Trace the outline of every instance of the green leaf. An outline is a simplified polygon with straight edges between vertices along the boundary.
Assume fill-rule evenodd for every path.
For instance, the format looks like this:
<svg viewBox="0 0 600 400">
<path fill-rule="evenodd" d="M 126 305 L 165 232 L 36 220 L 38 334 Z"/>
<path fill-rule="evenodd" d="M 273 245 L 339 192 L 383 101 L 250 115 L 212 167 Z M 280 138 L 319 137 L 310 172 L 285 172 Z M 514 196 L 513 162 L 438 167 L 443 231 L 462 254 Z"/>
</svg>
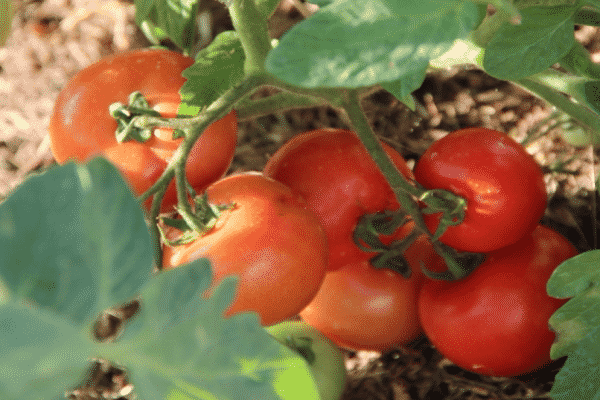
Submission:
<svg viewBox="0 0 600 400">
<path fill-rule="evenodd" d="M 209 105 L 228 89 L 243 79 L 244 73 L 244 52 L 236 31 L 227 31 L 218 35 L 211 44 L 197 54 L 195 64 L 185 70 L 182 75 L 187 79 L 180 91 L 182 103 L 177 111 L 182 115 L 196 115 L 200 109 Z"/>
<path fill-rule="evenodd" d="M 427 70 L 427 64 L 421 70 L 417 70 L 412 74 L 404 76 L 402 79 L 391 82 L 385 82 L 381 83 L 382 87 L 396 97 L 401 102 L 406 105 L 414 111 L 415 107 L 414 100 L 410 94 L 421 86 L 425 78 Z"/>
<path fill-rule="evenodd" d="M 179 399 L 217 399 L 221 400 L 254 399 L 318 399 L 317 389 L 310 375 L 310 371 L 302 357 L 276 342 L 259 324 L 257 315 L 251 313 L 241 314 L 225 319 L 221 315 L 234 298 L 236 277 L 225 278 L 208 299 L 204 298 L 203 294 L 210 284 L 212 277 L 208 260 L 198 261 L 161 273 L 141 293 L 142 313 L 131 324 L 122 338 L 116 343 L 109 343 L 100 347 L 103 357 L 124 363 L 138 396 L 146 400 Z"/>
<path fill-rule="evenodd" d="M 547 284 L 547 291 L 550 296 L 557 298 L 572 298 L 552 315 L 549 321 L 550 325 L 557 334 L 557 340 L 553 345 L 551 351 L 552 358 L 558 358 L 568 354 L 587 336 L 600 334 L 600 302 L 598 298 L 600 291 L 596 286 L 600 281 L 600 272 L 597 267 L 600 262 L 600 249 L 580 254 L 560 264 L 553 273 Z"/>
<path fill-rule="evenodd" d="M 312 16 L 296 25 L 282 37 L 278 45 L 269 54 L 266 61 L 267 70 L 283 80 L 302 87 L 345 87 L 354 88 L 395 81 L 420 73 L 429 60 L 446 52 L 457 38 L 464 37 L 478 22 L 477 6 L 471 2 L 443 0 L 366 0 L 362 1 L 338 0 L 321 9 Z"/>
<path fill-rule="evenodd" d="M 4 400 L 39 399 L 64 399 L 64 392 L 80 382 L 84 376 L 85 367 L 89 365 L 88 358 L 93 348 L 92 342 L 81 335 L 81 327 L 59 314 L 39 309 L 20 299 L 14 300 L 21 300 L 0 306 L 0 397 Z"/>
<path fill-rule="evenodd" d="M 574 352 L 570 354 L 565 364 L 556 376 L 553 386 L 549 394 L 553 400 L 568 400 L 579 399 L 600 400 L 600 366 L 600 337 L 597 336 L 593 338 L 588 338 L 582 341 Z"/>
<path fill-rule="evenodd" d="M 597 266 L 600 261 L 600 249 L 580 254 L 560 264 L 554 271 L 547 284 L 547 291 L 550 296 L 558 298 L 572 298 L 554 313 L 549 320 L 550 327 L 557 333 L 557 340 L 551 348 L 551 357 L 555 359 L 564 356 L 568 356 L 567 361 L 557 376 L 551 392 L 553 400 L 582 399 L 600 399 L 600 388 L 597 384 L 600 378 L 600 271 Z"/>
<path fill-rule="evenodd" d="M 572 18 L 576 8 L 572 6 L 555 6 L 553 7 L 532 7 L 521 10 L 522 23 L 518 25 L 506 23 L 498 30 L 487 46 L 483 60 L 483 67 L 489 74 L 500 79 L 514 80 L 526 77 L 542 71 L 558 61 L 569 52 L 575 41 L 574 36 L 574 23 Z"/>
<path fill-rule="evenodd" d="M 277 7 L 281 0 L 255 0 L 257 8 L 258 8 L 259 12 L 265 19 L 270 17 L 273 13 Z"/>
<path fill-rule="evenodd" d="M 135 0 L 136 13 L 135 18 L 136 24 L 149 36 L 149 40 L 154 43 L 156 36 L 161 36 L 158 32 L 165 34 L 178 46 L 183 49 L 188 54 L 196 42 L 197 34 L 196 18 L 198 13 L 198 0 Z"/>
<path fill-rule="evenodd" d="M 13 13 L 13 6 L 12 4 L 13 0 L 0 0 L 0 46 L 3 46 L 6 40 L 9 35 L 12 21 Z"/>
<path fill-rule="evenodd" d="M 6 290 L 4 301 L 27 298 L 41 308 L 58 312 L 76 322 L 95 318 L 101 311 L 131 298 L 150 277 L 152 262 L 149 234 L 140 207 L 115 168 L 104 159 L 95 159 L 87 165 L 70 164 L 52 169 L 38 176 L 31 177 L 0 205 L 0 276 Z"/>
</svg>

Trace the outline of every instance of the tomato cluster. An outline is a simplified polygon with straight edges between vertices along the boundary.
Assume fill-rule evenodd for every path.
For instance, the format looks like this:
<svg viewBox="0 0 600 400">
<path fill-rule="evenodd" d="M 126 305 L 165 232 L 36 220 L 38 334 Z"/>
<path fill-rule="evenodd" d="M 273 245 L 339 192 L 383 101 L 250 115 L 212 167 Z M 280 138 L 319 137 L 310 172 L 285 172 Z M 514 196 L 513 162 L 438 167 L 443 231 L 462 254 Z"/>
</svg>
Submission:
<svg viewBox="0 0 600 400">
<path fill-rule="evenodd" d="M 236 295 L 224 316 L 254 311 L 262 324 L 269 327 L 298 315 L 310 326 L 290 327 L 330 350 L 334 344 L 348 349 L 386 351 L 408 343 L 424 332 L 441 353 L 465 369 L 488 375 L 520 375 L 547 364 L 554 335 L 548 328 L 547 318 L 565 302 L 546 296 L 545 284 L 556 265 L 577 253 L 565 238 L 538 223 L 546 208 L 546 193 L 542 172 L 528 153 L 505 133 L 474 127 L 453 132 L 430 146 L 411 171 L 402 156 L 386 143 L 379 143 L 396 170 L 418 194 L 427 232 L 423 233 L 397 202 L 394 191 L 354 132 L 341 129 L 320 129 L 297 135 L 273 154 L 262 172 L 246 172 L 222 178 L 234 155 L 238 121 L 233 111 L 207 129 L 193 147 L 186 164 L 186 178 L 193 189 L 202 195 L 193 208 L 199 221 L 212 212 L 213 224 L 182 244 L 189 235 L 176 218 L 159 223 L 164 235 L 162 270 L 168 270 L 200 258 L 210 260 L 214 280 L 206 295 L 228 274 L 239 277 Z M 190 58 L 165 50 L 142 50 L 108 58 L 81 71 L 60 93 L 49 125 L 52 150 L 57 162 L 81 161 L 103 154 L 119 168 L 137 196 L 148 190 L 161 176 L 183 139 L 175 137 L 172 129 L 155 128 L 145 140 L 119 142 L 114 134 L 119 124 L 108 111 L 111 103 L 124 103 L 132 92 L 139 92 L 154 116 L 174 117 L 181 102 L 178 92 L 184 81 L 180 73 L 194 62 Z M 484 261 L 467 277 L 453 282 L 430 279 L 427 272 L 446 272 L 446 263 L 439 251 L 484 253 Z M 163 199 L 161 210 L 170 213 L 176 203 L 176 190 L 172 181 Z M 461 209 L 440 208 L 440 197 L 454 199 Z M 270 330 L 282 341 L 286 330 L 279 326 Z M 342 356 L 329 368 L 340 372 Z"/>
</svg>

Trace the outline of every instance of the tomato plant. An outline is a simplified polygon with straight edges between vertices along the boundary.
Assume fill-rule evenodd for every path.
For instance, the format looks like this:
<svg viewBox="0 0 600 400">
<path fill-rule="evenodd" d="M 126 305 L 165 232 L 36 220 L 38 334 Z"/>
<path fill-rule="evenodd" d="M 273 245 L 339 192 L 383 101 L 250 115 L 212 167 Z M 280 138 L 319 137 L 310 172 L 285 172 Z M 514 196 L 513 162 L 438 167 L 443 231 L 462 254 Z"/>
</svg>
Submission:
<svg viewBox="0 0 600 400">
<path fill-rule="evenodd" d="M 504 133 L 484 128 L 468 128 L 453 132 L 432 144 L 417 162 L 414 172 L 417 181 L 427 189 L 445 189 L 466 199 L 466 208 L 463 223 L 448 227 L 438 240 L 461 251 L 478 252 L 485 252 L 499 249 L 515 242 L 534 229 L 544 212 L 546 205 L 546 190 L 542 172 L 537 164 L 524 148 Z M 437 228 L 441 215 L 437 213 L 424 215 L 425 221 L 433 233 Z"/>
<path fill-rule="evenodd" d="M 346 372 L 343 354 L 339 348 L 319 331 L 309 325 L 300 321 L 285 321 L 265 329 L 278 341 L 301 354 L 310 366 L 312 375 L 317 384 L 321 400 L 340 400 L 345 386 L 346 376 Z"/>
<path fill-rule="evenodd" d="M 391 188 L 356 135 L 353 131 L 338 129 L 318 129 L 295 136 L 271 156 L 262 173 L 285 184 L 300 193 L 319 218 L 326 231 L 330 250 L 328 269 L 335 270 L 348 263 L 367 259 L 373 255 L 363 251 L 356 246 L 353 239 L 354 228 L 362 215 L 398 209 L 399 205 Z M 412 174 L 401 155 L 383 142 L 383 148 L 398 170 L 408 179 L 412 179 Z"/>
<path fill-rule="evenodd" d="M 233 208 L 224 210 L 213 228 L 192 242 L 184 245 L 164 248 L 163 269 L 170 269 L 200 258 L 208 258 L 212 263 L 215 285 L 226 275 L 237 274 L 240 278 L 236 299 L 225 315 L 231 315 L 243 311 L 257 311 L 263 325 L 270 325 L 295 315 L 314 297 L 324 278 L 327 256 L 327 244 L 325 234 L 315 215 L 306 206 L 300 196 L 284 185 L 257 173 L 247 173 L 227 177 L 210 186 L 206 193 L 211 204 L 231 204 Z M 172 230 L 168 235 L 173 236 L 178 232 Z"/>
<path fill-rule="evenodd" d="M 185 80 L 180 73 L 193 64 L 194 60 L 176 52 L 156 49 L 152 50 L 139 50 L 105 58 L 79 72 L 61 91 L 56 101 L 49 125 L 52 153 L 59 164 L 72 160 L 82 162 L 95 155 L 104 154 L 121 170 L 137 195 L 141 194 L 150 187 L 166 167 L 183 138 L 173 139 L 173 129 L 155 128 L 150 138 L 141 145 L 135 141 L 118 142 L 115 136 L 117 121 L 109 114 L 109 106 L 116 102 L 126 102 L 130 93 L 138 91 L 144 96 L 151 108 L 165 117 L 174 117 L 181 102 L 179 91 Z M 237 139 L 237 119 L 233 111 L 224 118 L 213 123 L 200 137 L 191 152 L 186 165 L 186 176 L 190 183 L 199 193 L 225 173 L 232 159 Z M 162 211 L 171 211 L 176 202 L 175 182 L 172 182 L 163 199 Z"/>
<path fill-rule="evenodd" d="M 408 279 L 394 271 L 386 268 L 377 269 L 372 267 L 366 259 L 347 264 L 337 270 L 328 272 L 318 293 L 306 308 L 300 312 L 300 316 L 310 325 L 316 328 L 338 345 L 347 349 L 385 351 L 407 343 L 416 337 L 421 331 L 417 310 L 417 296 L 424 278 L 420 270 L 421 264 L 432 270 L 442 270 L 444 266 L 443 260 L 437 255 L 426 237 L 422 235 L 413 242 L 404 253 L 404 257 L 411 267 L 412 273 Z M 382 239 L 386 243 L 405 237 L 413 228 L 412 222 L 400 228 L 393 236 Z"/>
<path fill-rule="evenodd" d="M 550 361 L 550 348 L 556 335 L 548 329 L 548 318 L 567 300 L 551 298 L 546 293 L 546 284 L 554 269 L 563 261 L 578 254 L 573 245 L 552 229 L 538 225 L 535 230 L 513 245 L 487 254 L 486 259 L 474 272 L 463 280 L 450 282 L 429 280 L 425 282 L 419 296 L 419 315 L 425 333 L 440 352 L 460 367 L 481 374 L 497 376 L 513 376 L 530 372 Z"/>
</svg>

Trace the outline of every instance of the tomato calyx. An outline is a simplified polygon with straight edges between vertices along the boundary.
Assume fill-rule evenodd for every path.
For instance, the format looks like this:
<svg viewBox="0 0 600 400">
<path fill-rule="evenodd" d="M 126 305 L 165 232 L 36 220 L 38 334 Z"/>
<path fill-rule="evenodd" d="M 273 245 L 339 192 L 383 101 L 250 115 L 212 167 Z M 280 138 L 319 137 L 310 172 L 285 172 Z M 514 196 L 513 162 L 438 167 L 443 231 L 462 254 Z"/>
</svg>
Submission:
<svg viewBox="0 0 600 400">
<path fill-rule="evenodd" d="M 152 137 L 153 127 L 144 127 L 136 124 L 136 117 L 141 116 L 161 117 L 159 112 L 151 108 L 148 102 L 143 95 L 138 90 L 129 95 L 127 105 L 119 102 L 112 103 L 109 107 L 109 113 L 117 122 L 117 128 L 115 132 L 116 140 L 120 143 L 131 140 L 143 143 L 147 141 Z M 172 139 L 176 139 L 183 136 L 183 132 L 179 130 L 174 130 Z"/>
<path fill-rule="evenodd" d="M 183 233 L 175 240 L 168 238 L 159 223 L 159 231 L 162 239 L 168 246 L 175 246 L 184 245 L 192 242 L 213 228 L 221 215 L 223 211 L 231 209 L 235 207 L 235 203 L 218 205 L 209 203 L 206 193 L 196 197 L 194 201 L 194 213 L 190 215 L 189 213 L 181 212 L 179 208 L 175 207 L 182 219 L 168 218 L 161 218 L 161 222 L 166 225 L 177 229 Z"/>
<path fill-rule="evenodd" d="M 388 245 L 384 244 L 379 237 L 382 235 L 391 235 L 399 228 L 410 220 L 408 214 L 403 211 L 387 211 L 383 212 L 363 215 L 359 221 L 353 233 L 353 238 L 356 245 L 362 250 L 366 252 L 373 252 L 378 253 L 370 259 L 370 264 L 375 268 L 385 268 L 393 270 L 408 279 L 412 273 L 410 266 L 403 254 L 418 237 L 417 232 L 413 230 L 408 236 L 400 240 L 394 241 Z"/>
<path fill-rule="evenodd" d="M 421 269 L 424 275 L 431 279 L 436 280 L 451 281 L 463 279 L 471 273 L 484 261 L 485 255 L 481 253 L 458 252 L 454 249 L 438 241 L 434 245 L 441 248 L 442 252 L 438 253 L 443 257 L 448 267 L 448 271 L 441 272 L 431 271 L 423 266 Z M 447 259 L 452 256 L 451 260 Z"/>
<path fill-rule="evenodd" d="M 430 240 L 436 240 L 440 238 L 449 226 L 453 226 L 460 225 L 464 220 L 467 203 L 465 199 L 449 191 L 441 189 L 432 189 L 430 190 L 425 190 L 419 199 L 426 206 L 420 211 L 425 214 L 431 214 L 442 213 L 442 216 L 434 234 Z"/>
<path fill-rule="evenodd" d="M 289 335 L 285 338 L 284 343 L 288 348 L 292 349 L 302 356 L 306 360 L 308 364 L 314 364 L 316 359 L 316 355 L 312 347 L 313 343 L 313 339 L 307 336 L 295 337 Z"/>
</svg>

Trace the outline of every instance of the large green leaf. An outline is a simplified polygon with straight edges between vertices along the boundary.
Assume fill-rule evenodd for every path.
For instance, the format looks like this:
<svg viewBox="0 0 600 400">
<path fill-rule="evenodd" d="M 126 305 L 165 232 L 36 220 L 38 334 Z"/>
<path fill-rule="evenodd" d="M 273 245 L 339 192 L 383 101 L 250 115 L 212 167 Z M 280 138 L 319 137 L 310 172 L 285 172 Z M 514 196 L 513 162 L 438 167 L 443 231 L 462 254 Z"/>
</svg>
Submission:
<svg viewBox="0 0 600 400">
<path fill-rule="evenodd" d="M 98 158 L 87 165 L 69 164 L 30 178 L 0 205 L 0 399 L 59 399 L 81 381 L 95 345 L 92 341 L 92 324 L 101 311 L 130 299 L 149 279 L 152 266 L 149 235 L 140 207 L 114 167 L 104 160 Z"/>
<path fill-rule="evenodd" d="M 574 43 L 574 23 L 572 17 L 577 8 L 573 6 L 556 6 L 552 7 L 532 7 L 521 10 L 522 22 L 518 25 L 506 23 L 498 30 L 486 48 L 483 60 L 483 67 L 489 74 L 501 79 L 514 80 L 526 77 L 542 71 L 558 61 L 569 52 Z"/>
<path fill-rule="evenodd" d="M 208 300 L 202 296 L 211 281 L 210 267 L 206 260 L 201 260 L 160 274 L 141 293 L 142 314 L 127 328 L 126 334 L 116 343 L 103 345 L 99 349 L 103 356 L 125 365 L 138 396 L 146 400 L 183 399 L 212 399 L 227 400 L 250 399 L 318 399 L 317 390 L 313 382 L 307 365 L 302 357 L 273 340 L 260 325 L 255 314 L 241 314 L 225 319 L 221 315 L 234 298 L 236 279 L 232 277 L 224 280 Z"/>
<path fill-rule="evenodd" d="M 97 159 L 86 165 L 70 164 L 52 169 L 42 175 L 31 177 L 0 205 L 0 275 L 5 287 L 4 301 L 27 298 L 41 308 L 54 311 L 77 322 L 95 318 L 101 311 L 131 298 L 151 278 L 152 262 L 149 234 L 140 207 L 114 167 L 105 160 Z"/>
<path fill-rule="evenodd" d="M 568 359 L 565 365 L 557 376 L 551 394 L 553 399 L 557 400 L 578 399 L 600 399 L 600 387 L 597 383 L 600 376 L 600 273 L 598 267 L 600 260 L 600 249 L 581 254 L 566 261 L 559 265 L 547 283 L 548 295 L 559 298 L 571 298 L 568 302 L 555 312 L 549 320 L 549 324 L 557 334 L 557 340 L 551 350 L 551 357 L 555 359 L 567 355 Z"/>
<path fill-rule="evenodd" d="M 64 399 L 64 394 L 67 389 L 72 388 L 82 380 L 93 347 L 91 341 L 81 334 L 82 327 L 66 319 L 64 315 L 40 309 L 21 299 L 16 301 L 0 306 L 0 396 L 3 400 L 46 399 Z M 87 332 L 87 337 L 91 339 L 91 332 Z"/>
<path fill-rule="evenodd" d="M 197 54 L 195 63 L 181 74 L 187 79 L 180 91 L 182 102 L 178 113 L 184 115 L 196 115 L 200 109 L 209 105 L 228 89 L 235 84 L 241 81 L 244 75 L 244 52 L 236 31 L 227 31 L 218 35 L 211 44 Z"/>
<path fill-rule="evenodd" d="M 296 25 L 282 37 L 277 47 L 270 52 L 266 61 L 267 70 L 289 83 L 304 87 L 360 87 L 401 80 L 407 75 L 412 80 L 430 60 L 442 54 L 450 48 L 455 39 L 466 36 L 479 21 L 478 7 L 471 2 L 446 0 L 368 0 L 361 1 L 338 0 L 320 9 L 316 14 Z"/>
</svg>

